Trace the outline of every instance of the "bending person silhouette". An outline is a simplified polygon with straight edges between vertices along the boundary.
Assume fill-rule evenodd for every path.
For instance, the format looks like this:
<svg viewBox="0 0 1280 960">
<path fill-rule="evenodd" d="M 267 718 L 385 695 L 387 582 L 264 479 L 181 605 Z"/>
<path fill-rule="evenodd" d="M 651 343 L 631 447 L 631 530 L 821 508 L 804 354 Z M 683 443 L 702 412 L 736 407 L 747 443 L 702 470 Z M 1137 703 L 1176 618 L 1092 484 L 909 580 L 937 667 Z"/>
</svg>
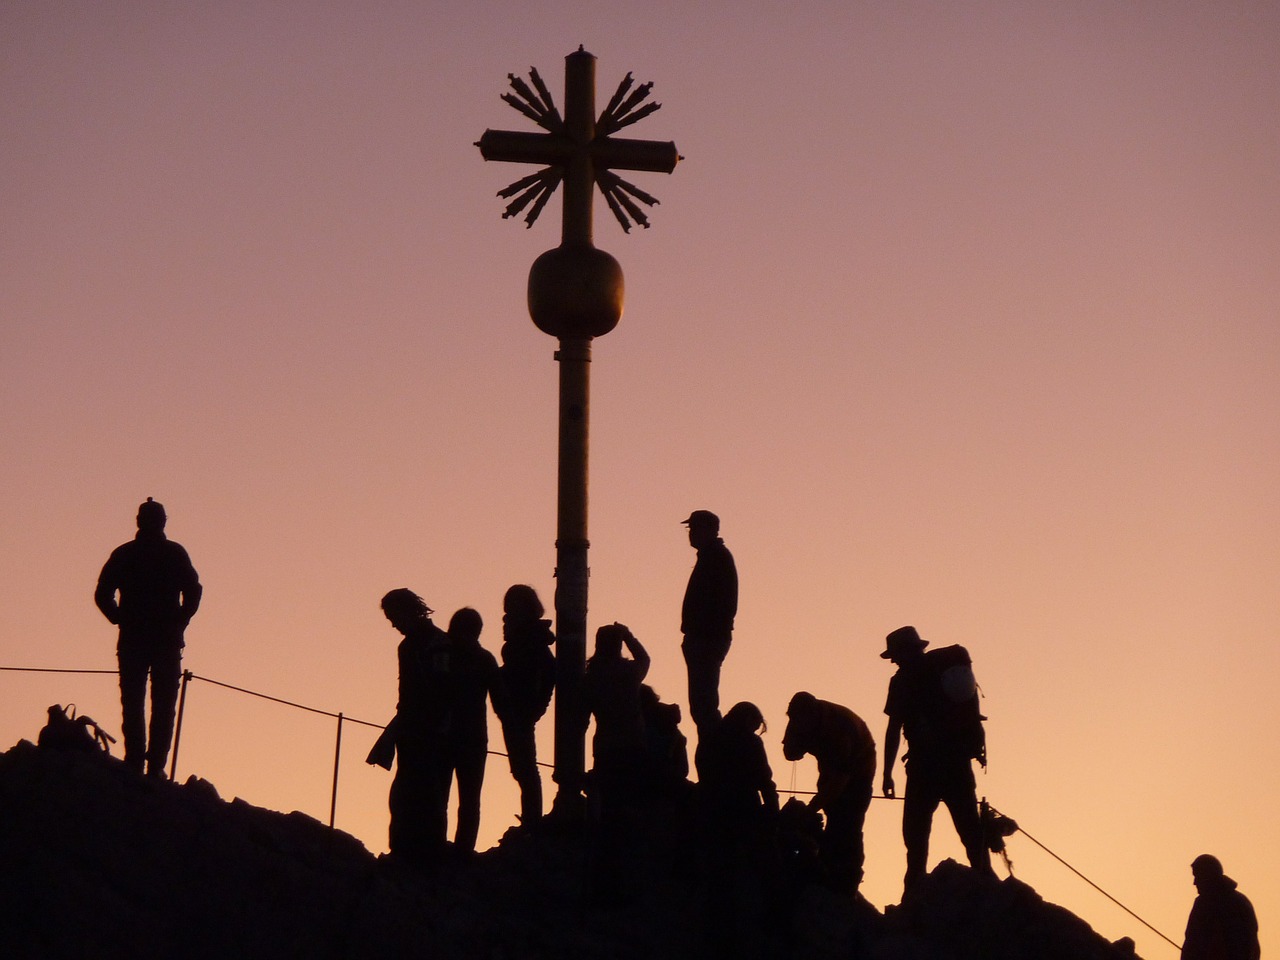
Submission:
<svg viewBox="0 0 1280 960">
<path fill-rule="evenodd" d="M 555 659 L 551 649 L 556 639 L 549 620 L 543 619 L 545 608 L 532 586 L 520 584 L 509 588 L 505 594 L 500 676 L 503 688 L 504 708 L 499 715 L 511 772 L 521 791 L 521 822 L 527 826 L 536 822 L 542 817 L 542 786 L 537 763 L 535 733 L 536 724 L 547 710 L 555 683 Z"/>
<path fill-rule="evenodd" d="M 730 647 L 738 602 L 738 577 L 733 557 L 719 536 L 719 518 L 708 510 L 695 510 L 683 523 L 687 525 L 689 542 L 697 551 L 697 559 L 689 578 L 682 606 L 682 650 L 688 670 L 689 712 L 701 739 L 704 731 L 719 720 L 719 687 L 721 668 Z"/>
<path fill-rule="evenodd" d="M 1238 891 L 1236 882 L 1225 875 L 1221 862 L 1212 855 L 1205 854 L 1195 858 L 1191 865 L 1193 880 L 1198 892 L 1188 919 L 1180 960 L 1259 960 L 1260 952 L 1256 914 L 1249 899 Z"/>
<path fill-rule="evenodd" d="M 863 832 L 866 814 L 870 804 L 876 764 L 875 745 L 867 725 L 851 710 L 841 705 L 818 699 L 809 692 L 795 693 L 788 707 L 788 723 L 783 740 L 784 757 L 790 761 L 800 760 L 806 753 L 814 756 L 818 764 L 817 792 L 807 806 L 825 813 L 826 822 L 819 843 L 819 858 L 832 888 L 849 893 L 856 892 L 861 883 L 865 858 Z"/>
<path fill-rule="evenodd" d="M 426 863 L 438 857 L 446 843 L 448 798 L 453 766 L 448 743 L 453 717 L 454 656 L 450 639 L 431 619 L 432 611 L 421 597 L 404 587 L 387 592 L 380 603 L 388 621 L 404 637 L 397 649 L 399 669 L 399 696 L 396 713 L 370 752 L 367 762 L 390 769 L 393 757 L 397 768 L 389 793 L 390 822 L 389 847 L 392 855 L 418 864 Z"/>
<path fill-rule="evenodd" d="M 203 589 L 186 550 L 163 533 L 167 518 L 163 506 L 149 497 L 138 509 L 136 538 L 114 549 L 101 570 L 93 599 L 105 617 L 119 628 L 117 651 L 126 765 L 142 773 L 163 778 L 173 733 L 175 708 L 179 690 L 185 629 L 199 607 Z M 149 677 L 151 692 L 150 725 L 146 721 L 146 700 Z"/>
<path fill-rule="evenodd" d="M 971 760 L 978 759 L 985 767 L 985 747 L 968 653 L 956 645 L 925 654 L 927 643 L 913 626 L 904 626 L 888 634 L 882 658 L 891 660 L 899 668 L 890 681 L 885 711 L 888 717 L 884 748 L 883 789 L 885 796 L 894 797 L 893 768 L 903 734 L 910 749 L 904 757 L 906 777 L 902 830 L 907 853 L 904 896 L 926 872 L 932 817 L 940 803 L 946 805 L 973 869 L 994 877 L 982 827 Z M 956 675 L 963 679 L 967 669 L 967 684 L 953 682 Z"/>
<path fill-rule="evenodd" d="M 478 642 L 483 625 L 481 615 L 472 608 L 461 608 L 450 619 L 448 634 L 453 656 L 453 722 L 449 735 L 452 772 L 456 776 L 458 788 L 458 811 L 454 842 L 460 850 L 474 851 L 480 823 L 481 795 L 488 749 L 486 698 L 492 701 L 496 712 L 503 707 L 496 659 Z"/>
</svg>

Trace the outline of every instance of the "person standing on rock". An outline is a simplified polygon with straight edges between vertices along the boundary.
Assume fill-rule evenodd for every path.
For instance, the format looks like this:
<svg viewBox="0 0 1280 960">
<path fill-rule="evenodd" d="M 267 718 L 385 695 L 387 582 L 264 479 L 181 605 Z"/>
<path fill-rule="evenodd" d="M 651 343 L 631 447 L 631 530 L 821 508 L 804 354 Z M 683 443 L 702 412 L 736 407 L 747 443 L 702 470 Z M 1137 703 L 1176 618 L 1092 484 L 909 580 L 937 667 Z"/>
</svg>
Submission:
<svg viewBox="0 0 1280 960">
<path fill-rule="evenodd" d="M 186 550 L 164 534 L 167 517 L 163 506 L 150 497 L 138 508 L 136 537 L 113 550 L 101 571 L 94 594 L 95 603 L 108 620 L 119 627 L 117 650 L 122 707 L 122 728 L 127 766 L 151 776 L 163 777 L 173 735 L 176 702 L 179 694 L 184 631 L 199 607 L 203 588 Z M 148 679 L 151 691 L 150 725 L 145 718 Z"/>
<path fill-rule="evenodd" d="M 1260 960 L 1257 916 L 1249 899 L 1237 889 L 1237 883 L 1225 875 L 1221 862 L 1213 855 L 1203 854 L 1192 861 L 1193 882 L 1198 892 L 1188 919 L 1180 960 Z"/>
<path fill-rule="evenodd" d="M 380 603 L 389 623 L 404 637 L 398 646 L 399 694 L 396 713 L 370 752 L 366 762 L 389 769 L 394 761 L 397 769 L 389 793 L 390 822 L 388 847 L 393 856 L 415 864 L 426 864 L 439 857 L 446 844 L 448 800 L 453 768 L 449 745 L 453 716 L 452 698 L 455 670 L 452 646 L 446 633 L 431 620 L 432 611 L 421 597 L 405 587 L 388 592 Z"/>
<path fill-rule="evenodd" d="M 532 826 L 542 818 L 542 785 L 537 762 L 535 732 L 536 725 L 547 709 L 555 686 L 555 659 L 552 647 L 556 639 L 549 620 L 543 618 L 544 606 L 533 587 L 519 583 L 510 587 L 504 597 L 503 638 L 500 672 L 505 703 L 500 719 L 511 772 L 521 791 L 521 825 Z"/>
<path fill-rule="evenodd" d="M 682 606 L 682 649 L 688 672 L 689 712 L 700 738 L 719 721 L 719 685 L 721 669 L 730 647 L 738 602 L 738 578 L 734 558 L 719 535 L 720 520 L 713 512 L 695 509 L 683 523 L 688 527 L 689 544 L 697 550 L 697 559 L 689 578 Z"/>
<path fill-rule="evenodd" d="M 967 651 L 956 645 L 925 654 L 928 644 L 913 626 L 904 626 L 888 634 L 882 658 L 891 660 L 899 668 L 890 681 L 885 709 L 888 719 L 884 745 L 883 795 L 894 798 L 893 768 L 902 735 L 906 737 L 910 752 L 904 756 L 907 777 L 902 828 L 907 854 L 904 895 L 926 872 L 932 817 L 940 803 L 947 806 L 973 870 L 994 877 L 982 827 L 971 760 L 978 759 L 985 767 L 985 747 L 976 691 Z"/>
<path fill-rule="evenodd" d="M 487 712 L 486 700 L 491 702 L 496 712 L 504 712 L 504 706 L 497 660 L 479 643 L 484 621 L 476 610 L 464 607 L 456 612 L 450 620 L 448 634 L 453 660 L 452 698 L 453 712 L 449 748 L 452 758 L 452 773 L 456 777 L 458 790 L 458 811 L 454 842 L 458 850 L 475 851 L 480 823 L 482 787 L 488 751 Z"/>
</svg>

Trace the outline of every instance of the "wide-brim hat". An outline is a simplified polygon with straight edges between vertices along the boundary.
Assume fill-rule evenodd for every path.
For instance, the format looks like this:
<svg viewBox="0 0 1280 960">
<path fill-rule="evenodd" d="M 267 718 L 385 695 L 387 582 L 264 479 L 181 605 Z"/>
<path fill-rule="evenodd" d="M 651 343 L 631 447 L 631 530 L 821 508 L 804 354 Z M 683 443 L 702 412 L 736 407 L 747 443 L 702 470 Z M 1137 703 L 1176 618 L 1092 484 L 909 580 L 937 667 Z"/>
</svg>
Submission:
<svg viewBox="0 0 1280 960">
<path fill-rule="evenodd" d="M 899 651 L 911 649 L 923 650 L 930 642 L 921 638 L 916 628 L 910 625 L 899 628 L 886 635 L 886 650 L 879 655 L 885 659 L 890 659 L 897 655 Z"/>
</svg>

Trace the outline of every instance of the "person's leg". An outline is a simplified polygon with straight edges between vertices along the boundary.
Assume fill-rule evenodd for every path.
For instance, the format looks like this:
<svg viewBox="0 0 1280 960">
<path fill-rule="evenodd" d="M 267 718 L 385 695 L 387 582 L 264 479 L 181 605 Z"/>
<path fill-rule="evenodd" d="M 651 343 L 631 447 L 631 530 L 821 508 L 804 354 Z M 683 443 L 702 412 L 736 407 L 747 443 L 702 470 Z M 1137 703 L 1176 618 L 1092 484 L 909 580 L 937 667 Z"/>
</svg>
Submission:
<svg viewBox="0 0 1280 960">
<path fill-rule="evenodd" d="M 148 659 L 139 651 L 137 644 L 121 639 L 117 650 L 122 709 L 122 738 L 124 742 L 124 762 L 131 768 L 139 772 L 143 772 L 147 747 L 146 734 L 145 706 L 148 671 Z"/>
<path fill-rule="evenodd" d="M 941 800 L 925 772 L 908 772 L 906 782 L 903 810 L 903 834 L 907 857 L 907 868 L 904 880 L 904 895 L 927 871 L 928 852 L 932 818 Z"/>
<path fill-rule="evenodd" d="M 458 812 L 454 842 L 458 848 L 473 852 L 476 846 L 480 822 L 481 794 L 488 748 L 483 745 L 478 750 L 468 750 L 455 767 L 458 784 Z"/>
<path fill-rule="evenodd" d="M 718 689 L 723 658 L 686 643 L 683 647 L 688 673 L 689 714 L 701 736 L 703 732 L 720 719 Z"/>
<path fill-rule="evenodd" d="M 978 872 L 995 876 L 990 861 L 990 854 L 986 846 L 976 794 L 976 786 L 971 769 L 966 762 L 967 769 L 948 784 L 943 794 L 943 798 L 965 850 L 971 867 Z"/>
<path fill-rule="evenodd" d="M 536 760 L 535 724 L 511 720 L 502 726 L 511 772 L 521 791 L 521 810 L 520 819 L 523 824 L 532 824 L 542 817 L 542 793 L 540 775 Z"/>
<path fill-rule="evenodd" d="M 181 648 L 176 646 L 155 652 L 151 658 L 151 703 L 148 746 L 147 751 L 147 773 L 153 775 L 164 775 L 174 729 L 175 713 L 181 679 Z"/>
</svg>

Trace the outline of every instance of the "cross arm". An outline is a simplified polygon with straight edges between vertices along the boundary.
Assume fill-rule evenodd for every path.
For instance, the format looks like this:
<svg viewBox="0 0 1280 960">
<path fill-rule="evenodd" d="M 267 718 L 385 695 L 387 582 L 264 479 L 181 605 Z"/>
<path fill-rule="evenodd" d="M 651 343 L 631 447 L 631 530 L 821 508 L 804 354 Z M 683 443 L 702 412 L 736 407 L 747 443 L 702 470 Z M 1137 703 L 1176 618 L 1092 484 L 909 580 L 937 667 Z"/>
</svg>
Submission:
<svg viewBox="0 0 1280 960">
<path fill-rule="evenodd" d="M 476 145 L 486 161 L 537 163 L 546 165 L 566 163 L 575 150 L 574 145 L 566 138 L 540 133 L 486 130 Z"/>
<path fill-rule="evenodd" d="M 621 169 L 671 174 L 681 158 L 674 142 L 630 139 L 616 139 L 605 137 L 593 141 L 590 148 L 594 164 L 599 168 Z"/>
</svg>

